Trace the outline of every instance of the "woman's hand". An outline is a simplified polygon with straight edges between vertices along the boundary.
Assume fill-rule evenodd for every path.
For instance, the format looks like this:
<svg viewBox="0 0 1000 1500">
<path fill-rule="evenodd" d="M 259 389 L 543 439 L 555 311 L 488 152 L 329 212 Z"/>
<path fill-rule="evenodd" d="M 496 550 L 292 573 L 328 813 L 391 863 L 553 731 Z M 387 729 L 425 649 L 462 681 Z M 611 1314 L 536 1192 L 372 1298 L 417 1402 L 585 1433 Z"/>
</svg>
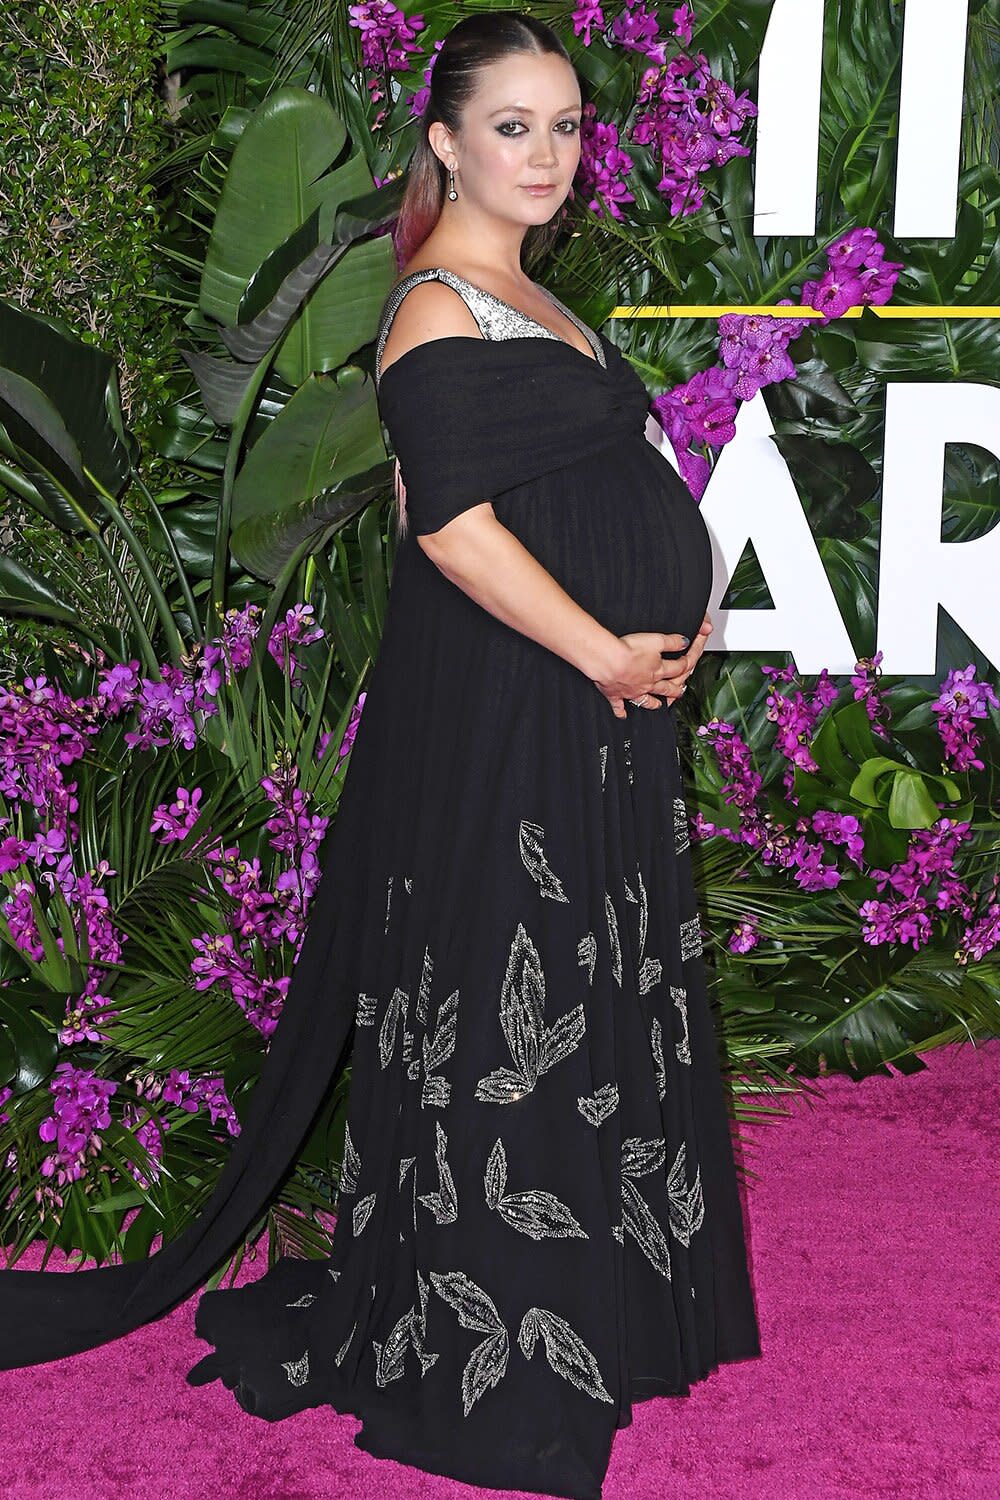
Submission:
<svg viewBox="0 0 1000 1500">
<path fill-rule="evenodd" d="M 662 706 L 661 698 L 673 703 L 684 693 L 689 676 L 700 659 L 713 628 L 710 617 L 706 614 L 697 634 L 683 655 L 664 662 L 660 652 L 684 649 L 686 638 L 679 634 L 666 634 L 658 632 L 633 632 L 619 638 L 627 650 L 613 679 L 605 680 L 592 679 L 597 687 L 608 699 L 616 717 L 626 717 L 625 699 L 642 701 L 638 706 L 655 710 Z"/>
<path fill-rule="evenodd" d="M 680 694 L 685 690 L 687 681 L 701 657 L 706 647 L 708 638 L 714 627 L 707 612 L 693 642 L 685 654 L 686 668 L 681 677 Z"/>
</svg>

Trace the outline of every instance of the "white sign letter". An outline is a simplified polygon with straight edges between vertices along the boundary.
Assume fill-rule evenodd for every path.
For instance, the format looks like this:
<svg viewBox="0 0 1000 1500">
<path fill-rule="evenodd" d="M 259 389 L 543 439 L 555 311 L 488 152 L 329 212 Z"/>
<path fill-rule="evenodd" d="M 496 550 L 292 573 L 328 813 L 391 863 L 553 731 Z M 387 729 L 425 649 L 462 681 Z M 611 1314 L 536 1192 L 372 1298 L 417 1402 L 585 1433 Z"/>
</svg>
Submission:
<svg viewBox="0 0 1000 1500">
<path fill-rule="evenodd" d="M 755 161 L 754 236 L 813 236 L 816 226 L 819 127 L 823 46 L 824 0 L 774 0 L 759 61 Z"/>
<path fill-rule="evenodd" d="M 902 49 L 894 231 L 896 237 L 955 237 L 969 0 L 906 0 Z M 755 168 L 754 234 L 758 236 L 813 236 L 816 232 L 817 173 L 822 79 L 824 0 L 775 0 L 759 60 Z"/>
<path fill-rule="evenodd" d="M 877 641 L 884 654 L 882 666 L 885 673 L 927 675 L 935 673 L 938 605 L 942 606 L 996 668 L 1000 666 L 1000 523 L 979 538 L 960 544 L 940 541 L 946 442 L 970 442 L 1000 455 L 1000 388 L 978 383 L 902 383 L 887 383 Z"/>
</svg>

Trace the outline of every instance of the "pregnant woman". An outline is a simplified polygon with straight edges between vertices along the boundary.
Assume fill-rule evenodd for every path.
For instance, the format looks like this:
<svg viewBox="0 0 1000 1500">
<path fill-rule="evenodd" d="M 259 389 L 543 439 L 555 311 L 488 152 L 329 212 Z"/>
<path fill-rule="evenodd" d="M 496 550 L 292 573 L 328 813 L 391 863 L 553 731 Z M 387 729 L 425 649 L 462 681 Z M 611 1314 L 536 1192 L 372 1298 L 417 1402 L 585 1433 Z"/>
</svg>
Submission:
<svg viewBox="0 0 1000 1500">
<path fill-rule="evenodd" d="M 132 1276 L 125 1316 L 106 1311 L 104 1338 L 156 1312 L 243 1229 L 293 1155 L 352 1030 L 352 1081 L 337 1224 L 329 1263 L 284 1258 L 255 1284 L 205 1293 L 196 1330 L 213 1348 L 187 1377 L 194 1384 L 221 1378 L 245 1409 L 269 1421 L 323 1403 L 363 1419 L 356 1443 L 371 1453 L 482 1486 L 599 1500 L 615 1430 L 630 1423 L 634 1402 L 684 1393 L 721 1363 L 760 1354 L 716 1035 L 708 1004 L 672 707 L 706 643 L 710 543 L 696 504 L 670 465 L 644 436 L 649 393 L 617 349 L 522 271 L 522 251 L 552 232 L 579 163 L 580 87 L 564 47 L 532 17 L 494 11 L 460 21 L 439 52 L 396 236 L 404 271 L 385 303 L 375 354 L 379 404 L 399 465 L 400 533 L 386 623 L 306 940 L 245 1128 L 202 1220 L 140 1272 L 128 1267 L 83 1274 Z M 49 1342 L 39 1341 L 37 1285 L 14 1342 L 36 1359 L 70 1351 L 49 1298 Z"/>
</svg>

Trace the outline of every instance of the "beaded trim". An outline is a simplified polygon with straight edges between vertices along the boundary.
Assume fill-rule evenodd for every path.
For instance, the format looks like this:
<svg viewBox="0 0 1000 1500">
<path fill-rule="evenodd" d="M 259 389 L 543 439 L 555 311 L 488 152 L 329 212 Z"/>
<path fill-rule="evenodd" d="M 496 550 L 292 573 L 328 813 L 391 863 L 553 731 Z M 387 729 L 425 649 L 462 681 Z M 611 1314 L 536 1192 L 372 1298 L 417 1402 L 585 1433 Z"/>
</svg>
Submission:
<svg viewBox="0 0 1000 1500">
<path fill-rule="evenodd" d="M 390 293 L 383 311 L 376 351 L 376 385 L 381 376 L 381 361 L 389 331 L 396 311 L 413 285 L 431 279 L 442 280 L 462 296 L 485 339 L 499 341 L 506 338 L 532 336 L 552 339 L 572 347 L 566 339 L 498 297 L 444 268 L 427 268 L 408 274 Z M 607 369 L 605 353 L 599 337 L 553 294 L 546 291 L 546 296 L 584 335 L 590 345 L 601 368 Z"/>
</svg>

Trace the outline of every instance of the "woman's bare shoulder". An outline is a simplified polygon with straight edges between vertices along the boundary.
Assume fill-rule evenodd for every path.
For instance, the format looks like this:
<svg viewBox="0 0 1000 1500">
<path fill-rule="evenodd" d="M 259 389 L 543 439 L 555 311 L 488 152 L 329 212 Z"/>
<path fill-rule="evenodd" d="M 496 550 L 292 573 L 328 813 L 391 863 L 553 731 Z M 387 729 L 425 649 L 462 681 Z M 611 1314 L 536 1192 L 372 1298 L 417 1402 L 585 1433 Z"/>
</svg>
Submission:
<svg viewBox="0 0 1000 1500">
<path fill-rule="evenodd" d="M 380 374 L 405 353 L 422 344 L 446 337 L 461 337 L 482 338 L 479 326 L 461 295 L 445 283 L 435 278 L 418 283 L 407 291 L 392 318 L 380 361 Z"/>
</svg>

